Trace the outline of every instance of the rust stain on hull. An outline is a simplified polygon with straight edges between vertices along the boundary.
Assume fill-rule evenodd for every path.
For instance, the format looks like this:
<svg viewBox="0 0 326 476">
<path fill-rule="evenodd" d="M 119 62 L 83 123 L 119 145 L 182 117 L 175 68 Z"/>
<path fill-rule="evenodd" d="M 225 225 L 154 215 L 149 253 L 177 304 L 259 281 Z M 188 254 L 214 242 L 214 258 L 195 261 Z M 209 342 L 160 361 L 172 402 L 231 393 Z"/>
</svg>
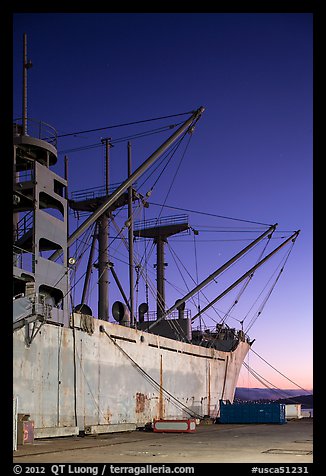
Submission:
<svg viewBox="0 0 326 476">
<path fill-rule="evenodd" d="M 136 394 L 136 403 L 135 412 L 138 413 L 144 413 L 146 405 L 147 397 L 145 394 L 138 392 Z"/>
</svg>

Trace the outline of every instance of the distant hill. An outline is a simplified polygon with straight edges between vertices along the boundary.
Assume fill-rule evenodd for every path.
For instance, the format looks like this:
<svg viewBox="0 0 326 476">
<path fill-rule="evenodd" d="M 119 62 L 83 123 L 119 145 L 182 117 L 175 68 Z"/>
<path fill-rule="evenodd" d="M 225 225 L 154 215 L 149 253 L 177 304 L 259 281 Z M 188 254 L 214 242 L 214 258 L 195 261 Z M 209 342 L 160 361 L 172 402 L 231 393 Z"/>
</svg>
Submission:
<svg viewBox="0 0 326 476">
<path fill-rule="evenodd" d="M 279 390 L 275 389 L 249 388 L 237 387 L 235 393 L 235 400 L 238 401 L 271 401 L 269 400 L 278 401 L 281 403 L 301 403 L 303 408 L 313 408 L 313 390 L 307 391 L 302 390 L 282 389 Z"/>
<path fill-rule="evenodd" d="M 297 403 L 301 404 L 302 408 L 302 409 L 309 408 L 313 408 L 313 396 L 312 394 L 310 395 L 302 395 L 294 397 L 290 399 L 280 399 L 276 401 L 280 403 L 290 404 Z"/>
</svg>

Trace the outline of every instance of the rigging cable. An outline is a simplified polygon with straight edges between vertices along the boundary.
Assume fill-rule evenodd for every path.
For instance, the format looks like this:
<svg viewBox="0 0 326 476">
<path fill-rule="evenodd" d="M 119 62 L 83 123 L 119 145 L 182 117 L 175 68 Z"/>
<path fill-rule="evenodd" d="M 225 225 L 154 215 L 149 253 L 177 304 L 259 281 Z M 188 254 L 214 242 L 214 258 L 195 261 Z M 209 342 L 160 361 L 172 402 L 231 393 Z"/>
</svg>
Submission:
<svg viewBox="0 0 326 476">
<path fill-rule="evenodd" d="M 278 390 L 276 386 L 270 382 L 249 366 L 247 363 L 243 362 L 244 367 L 247 369 L 250 374 L 266 388 L 270 389 L 271 390 Z"/>
<path fill-rule="evenodd" d="M 244 282 L 243 286 L 242 287 L 239 291 L 234 301 L 226 312 L 223 318 L 221 324 L 225 324 L 228 317 L 229 317 L 230 313 L 238 303 L 244 292 L 247 288 L 253 277 L 255 273 L 254 271 L 253 273 L 248 276 Z M 266 250 L 271 238 L 272 234 L 272 232 L 269 236 L 268 234 L 268 240 L 266 240 L 266 243 L 258 257 L 255 264 L 257 264 L 262 258 Z M 243 320 L 240 321 L 241 326 L 243 326 Z"/>
<path fill-rule="evenodd" d="M 302 390 L 306 392 L 308 391 L 290 379 L 285 375 L 279 371 L 273 366 L 264 359 L 256 352 L 251 348 L 249 349 L 258 357 L 262 360 L 274 370 L 278 373 L 283 377 L 285 378 L 290 382 Z"/>
<path fill-rule="evenodd" d="M 249 365 L 244 362 L 243 363 L 243 364 L 247 369 L 250 374 L 266 388 L 274 392 L 279 394 L 281 398 L 285 398 L 291 400 L 295 403 L 301 403 L 297 401 L 296 402 L 295 397 L 290 397 L 284 393 L 283 394 L 282 390 L 277 387 L 259 374 L 251 368 L 250 369 Z M 306 392 L 308 392 L 308 391 L 299 386 L 299 388 L 300 388 Z M 249 388 L 248 386 L 248 390 L 249 392 Z"/>
<path fill-rule="evenodd" d="M 246 252 L 235 261 L 233 262 L 226 268 L 221 272 L 219 274 L 220 278 L 225 273 L 226 273 L 234 266 L 239 262 L 245 258 L 252 250 L 247 250 Z M 206 314 L 208 310 L 209 306 L 210 307 L 214 309 L 214 307 L 212 303 L 216 303 L 216 299 L 210 303 L 209 304 L 209 305 L 205 307 L 203 311 L 201 311 L 201 314 Z M 231 286 L 229 286 L 229 288 L 223 291 L 224 296 L 226 293 L 230 291 Z M 207 286 L 213 282 L 217 285 L 217 282 L 215 278 L 211 283 L 207 283 Z M 191 319 L 193 320 L 198 318 L 199 317 L 197 314 Z M 232 318 L 240 323 L 241 322 L 240 320 L 233 317 Z M 233 286 L 235 285 L 236 281 L 234 281 L 232 285 Z M 257 247 L 258 243 L 257 244 L 256 242 L 255 247 Z M 214 319 L 212 319 L 215 323 Z"/>
<path fill-rule="evenodd" d="M 110 144 L 114 145 L 119 143 L 128 141 L 132 139 L 134 140 L 137 139 L 152 135 L 170 130 L 180 125 L 182 123 L 176 123 L 178 124 L 173 124 L 162 127 L 145 132 L 140 133 L 122 137 L 115 139 L 110 140 Z M 64 154 L 82 151 L 97 148 L 104 147 L 102 142 L 97 142 L 95 143 L 69 149 L 60 150 L 59 153 Z"/>
<path fill-rule="evenodd" d="M 165 206 L 166 201 L 170 193 L 175 180 L 178 173 L 181 165 L 183 161 L 188 148 L 192 137 L 192 132 L 189 136 L 188 141 L 181 157 L 180 160 L 173 177 L 169 188 L 166 194 L 166 196 L 160 212 L 158 217 L 160 217 Z M 188 132 L 187 130 L 182 137 L 180 139 L 176 147 L 175 148 L 174 153 L 176 152 L 178 148 L 181 144 L 181 142 L 185 137 Z M 171 160 L 173 155 L 171 155 L 168 164 Z"/>
<path fill-rule="evenodd" d="M 149 197 L 151 195 L 154 188 L 172 159 L 173 156 L 180 145 L 185 135 L 185 134 L 179 138 L 175 143 L 169 146 L 169 147 L 165 152 L 160 159 L 156 164 L 152 164 L 148 169 L 149 174 L 148 175 L 143 181 L 138 187 L 139 189 L 144 186 L 149 179 L 162 165 L 166 160 L 166 163 L 163 168 L 163 169 L 159 174 L 158 178 L 154 182 L 147 193 L 146 192 L 146 197 Z"/>
<path fill-rule="evenodd" d="M 112 125 L 93 129 L 86 130 L 75 132 L 68 133 L 57 135 L 58 139 L 60 137 L 75 136 L 86 133 L 92 132 L 96 132 L 101 130 L 110 129 L 127 126 L 132 125 L 164 119 L 184 115 L 190 115 L 194 113 L 196 111 L 189 111 L 191 112 L 187 112 L 171 115 L 158 117 L 144 120 L 140 120 L 127 123 L 124 123 L 116 125 Z"/>
<path fill-rule="evenodd" d="M 173 259 L 182 279 L 183 279 L 186 288 L 189 293 L 190 290 L 182 274 L 179 266 L 178 265 L 177 260 L 179 261 L 190 278 L 194 284 L 198 283 L 198 279 L 196 283 L 196 282 L 189 272 L 182 263 L 176 253 L 172 248 L 170 243 L 168 243 L 168 246 L 171 253 Z M 200 293 L 204 296 L 206 305 L 208 302 L 209 304 L 209 299 L 207 298 L 202 289 L 202 291 L 197 293 L 198 299 L 198 306 L 196 305 L 195 298 L 190 299 L 194 302 L 194 306 L 200 309 Z M 216 313 L 219 318 L 220 319 L 222 318 L 221 317 L 215 307 L 213 307 L 214 312 Z M 171 283 L 169 282 L 170 285 L 174 287 L 175 290 L 182 291 L 179 289 Z M 201 329 L 201 323 L 202 319 L 201 317 L 200 326 L 200 331 Z M 215 323 L 215 324 L 218 322 L 211 318 Z M 184 292 L 183 289 L 182 292 Z"/>
<path fill-rule="evenodd" d="M 179 210 L 197 214 L 210 216 L 213 217 L 227 219 L 235 221 L 238 221 L 266 226 L 270 227 L 272 225 L 255 221 L 237 218 L 214 214 L 206 212 L 202 212 L 194 210 L 183 208 L 172 206 L 171 206 L 164 204 L 165 208 L 167 208 Z M 149 202 L 149 205 L 152 205 L 162 207 L 162 204 L 155 203 L 153 202 Z"/>
<path fill-rule="evenodd" d="M 257 313 L 256 317 L 253 317 L 249 323 L 247 329 L 246 328 L 246 333 L 248 332 L 261 314 L 265 306 L 275 287 L 284 269 L 286 263 L 292 251 L 294 245 L 293 241 L 292 244 L 285 257 L 284 262 L 278 274 L 277 275 L 275 280 L 265 298 L 262 304 Z M 245 318 L 246 319 L 247 315 Z"/>
</svg>

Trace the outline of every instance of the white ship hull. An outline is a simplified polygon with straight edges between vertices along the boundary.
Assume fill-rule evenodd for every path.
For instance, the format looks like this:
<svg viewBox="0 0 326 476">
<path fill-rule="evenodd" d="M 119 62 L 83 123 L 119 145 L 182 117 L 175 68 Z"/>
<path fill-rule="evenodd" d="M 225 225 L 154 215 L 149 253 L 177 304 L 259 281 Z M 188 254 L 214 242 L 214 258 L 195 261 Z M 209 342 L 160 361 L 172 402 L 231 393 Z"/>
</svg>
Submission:
<svg viewBox="0 0 326 476">
<path fill-rule="evenodd" d="M 88 328 L 82 329 L 82 315 L 74 313 L 75 328 L 44 323 L 28 348 L 25 343 L 25 326 L 14 331 L 13 392 L 18 397 L 19 413 L 29 414 L 35 425 L 35 437 L 63 435 L 77 433 L 81 431 L 92 432 L 92 428 L 106 432 L 116 429 L 142 427 L 156 418 L 184 418 L 209 416 L 213 418 L 218 416 L 220 399 L 233 401 L 236 386 L 242 363 L 250 347 L 248 341 L 240 341 L 236 349 L 230 353 L 182 342 L 88 317 Z"/>
</svg>

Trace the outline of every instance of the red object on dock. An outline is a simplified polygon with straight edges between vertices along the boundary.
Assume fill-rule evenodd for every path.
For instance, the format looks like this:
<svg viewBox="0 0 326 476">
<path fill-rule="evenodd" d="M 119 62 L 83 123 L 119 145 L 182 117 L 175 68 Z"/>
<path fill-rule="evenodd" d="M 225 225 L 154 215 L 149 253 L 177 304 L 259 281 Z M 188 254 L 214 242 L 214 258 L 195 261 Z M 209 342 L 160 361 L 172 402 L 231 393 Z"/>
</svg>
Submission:
<svg viewBox="0 0 326 476">
<path fill-rule="evenodd" d="M 196 431 L 196 423 L 195 419 L 181 419 L 177 420 L 167 419 L 168 420 L 162 419 L 154 420 L 153 425 L 153 432 L 172 432 L 177 433 L 181 432 L 192 433 Z"/>
</svg>

